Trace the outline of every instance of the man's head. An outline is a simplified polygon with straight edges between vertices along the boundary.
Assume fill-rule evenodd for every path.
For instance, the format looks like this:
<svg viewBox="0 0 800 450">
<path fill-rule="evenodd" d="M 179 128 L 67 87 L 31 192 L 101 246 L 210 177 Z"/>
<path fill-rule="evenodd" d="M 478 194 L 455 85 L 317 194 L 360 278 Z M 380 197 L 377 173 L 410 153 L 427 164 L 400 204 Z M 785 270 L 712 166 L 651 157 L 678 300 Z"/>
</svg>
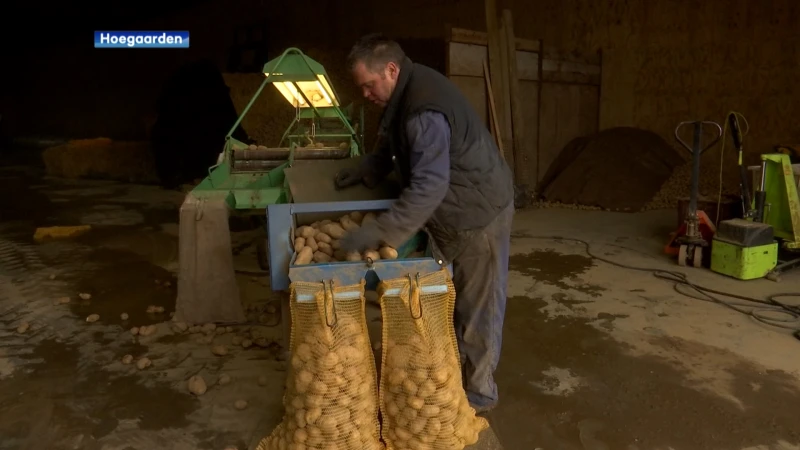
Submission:
<svg viewBox="0 0 800 450">
<path fill-rule="evenodd" d="M 356 84 L 362 92 L 365 98 L 380 106 L 385 107 L 394 91 L 400 72 L 400 67 L 405 55 L 400 46 L 395 42 L 380 34 L 371 34 L 361 38 L 352 48 L 348 57 L 349 68 Z"/>
</svg>

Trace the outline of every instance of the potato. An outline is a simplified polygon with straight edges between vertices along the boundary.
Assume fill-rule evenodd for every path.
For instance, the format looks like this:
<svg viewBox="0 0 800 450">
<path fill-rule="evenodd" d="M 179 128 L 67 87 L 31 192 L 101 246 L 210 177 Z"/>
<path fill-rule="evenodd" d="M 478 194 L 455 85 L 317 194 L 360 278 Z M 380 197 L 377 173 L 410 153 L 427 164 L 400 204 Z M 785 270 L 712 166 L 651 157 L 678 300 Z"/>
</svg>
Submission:
<svg viewBox="0 0 800 450">
<path fill-rule="evenodd" d="M 363 220 L 364 216 L 363 212 L 358 211 L 354 211 L 349 214 L 350 219 L 355 222 L 355 223 L 360 225 Z"/>
<path fill-rule="evenodd" d="M 431 396 L 435 394 L 437 389 L 435 383 L 431 380 L 426 380 L 420 384 L 416 394 L 422 398 L 426 398 Z"/>
<path fill-rule="evenodd" d="M 331 262 L 331 256 L 321 251 L 318 251 L 314 252 L 313 257 L 314 262 L 321 263 L 326 263 Z"/>
<path fill-rule="evenodd" d="M 332 240 L 330 243 L 331 247 L 335 250 L 341 249 L 340 248 L 340 241 L 338 240 Z"/>
<path fill-rule="evenodd" d="M 319 243 L 323 242 L 329 244 L 331 243 L 333 239 L 328 235 L 321 231 L 315 234 L 314 239 Z"/>
<path fill-rule="evenodd" d="M 321 231 L 328 235 L 333 239 L 341 239 L 346 233 L 345 229 L 341 225 L 334 223 L 330 223 L 321 227 Z"/>
<path fill-rule="evenodd" d="M 346 261 L 361 261 L 362 257 L 360 253 L 358 252 L 348 252 L 346 255 Z"/>
<path fill-rule="evenodd" d="M 333 253 L 333 259 L 337 261 L 345 261 L 347 257 L 347 253 L 344 250 L 340 249 L 336 249 Z"/>
<path fill-rule="evenodd" d="M 311 237 L 306 238 L 306 246 L 312 249 L 313 253 L 314 252 L 318 251 L 318 245 L 316 241 L 313 236 Z"/>
<path fill-rule="evenodd" d="M 311 248 L 306 246 L 301 251 L 297 253 L 297 256 L 295 260 L 295 265 L 302 265 L 309 264 L 312 260 L 314 252 Z"/>
<path fill-rule="evenodd" d="M 343 216 L 340 220 L 341 225 L 344 230 L 349 232 L 357 229 L 361 227 L 356 223 L 348 216 Z"/>
<path fill-rule="evenodd" d="M 301 237 L 297 237 L 295 240 L 294 245 L 294 251 L 296 252 L 300 252 L 305 246 L 306 241 L 305 238 Z"/>
<path fill-rule="evenodd" d="M 379 254 L 382 259 L 387 259 L 391 260 L 399 258 L 398 257 L 398 251 L 388 246 L 380 247 Z"/>
<path fill-rule="evenodd" d="M 424 400 L 418 397 L 409 397 L 407 400 L 408 405 L 415 410 L 420 410 L 424 407 L 425 403 Z"/>
<path fill-rule="evenodd" d="M 325 226 L 333 222 L 331 221 L 333 220 L 327 219 L 320 221 L 319 225 L 320 229 Z"/>
<path fill-rule="evenodd" d="M 313 227 L 307 226 L 300 226 L 296 231 L 295 235 L 298 236 L 302 237 L 307 239 L 314 236 L 316 232 Z"/>
<path fill-rule="evenodd" d="M 447 368 L 441 367 L 432 371 L 431 376 L 432 381 L 433 381 L 439 385 L 445 385 L 450 378 L 450 374 Z"/>
<path fill-rule="evenodd" d="M 403 382 L 403 388 L 404 390 L 408 395 L 413 396 L 417 395 L 418 390 L 418 386 L 409 378 L 406 378 Z"/>
<path fill-rule="evenodd" d="M 398 386 L 402 386 L 407 377 L 406 371 L 402 369 L 394 369 L 390 374 L 388 380 L 391 385 Z"/>
<path fill-rule="evenodd" d="M 320 252 L 324 253 L 330 257 L 333 257 L 334 253 L 333 249 L 331 247 L 328 243 L 324 242 L 318 242 L 318 248 Z"/>
<path fill-rule="evenodd" d="M 363 256 L 364 260 L 368 260 L 377 261 L 381 259 L 380 254 L 376 251 L 372 250 L 369 250 L 365 251 Z"/>
<path fill-rule="evenodd" d="M 365 226 L 369 223 L 376 220 L 377 218 L 376 214 L 373 212 L 367 212 L 364 216 L 361 222 L 361 226 Z"/>
</svg>

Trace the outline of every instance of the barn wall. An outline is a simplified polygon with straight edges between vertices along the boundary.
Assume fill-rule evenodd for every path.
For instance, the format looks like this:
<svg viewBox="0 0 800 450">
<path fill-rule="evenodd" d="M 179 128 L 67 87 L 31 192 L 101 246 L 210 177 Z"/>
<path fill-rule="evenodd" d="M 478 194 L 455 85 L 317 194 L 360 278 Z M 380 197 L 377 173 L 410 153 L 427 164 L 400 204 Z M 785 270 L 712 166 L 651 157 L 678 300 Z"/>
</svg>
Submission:
<svg viewBox="0 0 800 450">
<path fill-rule="evenodd" d="M 671 141 L 674 127 L 680 121 L 698 119 L 722 121 L 729 109 L 745 114 L 751 129 L 745 145 L 751 156 L 770 149 L 773 144 L 800 141 L 797 124 L 799 88 L 795 78 L 800 65 L 798 7 L 793 0 L 750 1 L 746 0 L 562 0 L 498 1 L 498 7 L 510 7 L 514 13 L 516 34 L 520 37 L 543 40 L 544 44 L 561 50 L 603 51 L 603 82 L 601 88 L 600 127 L 629 125 L 652 129 Z M 426 54 L 430 49 L 443 53 L 444 24 L 478 30 L 485 29 L 482 0 L 417 0 L 385 2 L 351 1 L 346 10 L 333 7 L 341 1 L 297 0 L 289 13 L 267 1 L 245 0 L 236 2 L 213 2 L 169 18 L 139 25 L 143 28 L 192 30 L 192 50 L 94 51 L 90 38 L 20 63 L 10 102 L 6 86 L 2 102 L 5 125 L 16 134 L 40 133 L 85 136 L 138 137 L 144 134 L 145 116 L 151 112 L 157 90 L 169 71 L 184 60 L 207 55 L 223 66 L 237 26 L 262 22 L 268 24 L 270 45 L 274 50 L 294 45 L 314 48 L 322 63 L 342 81 L 336 87 L 353 96 L 339 65 L 354 37 L 375 29 L 406 39 L 410 55 L 427 63 L 441 60 Z M 710 151 L 710 158 L 719 158 L 718 152 Z"/>
</svg>

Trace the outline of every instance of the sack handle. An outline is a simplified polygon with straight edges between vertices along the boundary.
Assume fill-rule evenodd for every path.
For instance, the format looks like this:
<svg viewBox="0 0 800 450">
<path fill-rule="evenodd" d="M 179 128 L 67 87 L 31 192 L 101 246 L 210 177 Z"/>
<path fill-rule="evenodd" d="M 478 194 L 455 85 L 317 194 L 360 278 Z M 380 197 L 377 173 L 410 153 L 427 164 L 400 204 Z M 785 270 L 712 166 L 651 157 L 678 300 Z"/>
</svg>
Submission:
<svg viewBox="0 0 800 450">
<path fill-rule="evenodd" d="M 421 319 L 423 314 L 422 309 L 422 304 L 420 298 L 420 288 L 419 283 L 420 275 L 418 271 L 415 277 L 413 280 L 410 273 L 407 275 L 409 280 L 409 311 L 412 318 L 416 320 Z M 418 315 L 415 315 L 414 310 L 415 302 L 419 311 Z"/>
<path fill-rule="evenodd" d="M 328 281 L 328 287 L 323 279 L 322 281 L 324 298 L 323 302 L 325 321 L 326 325 L 330 328 L 333 328 L 338 322 L 338 317 L 334 296 L 334 282 L 332 279 Z M 331 308 L 331 312 L 329 316 L 328 307 L 330 303 Z M 333 320 L 331 323 L 331 316 Z"/>
</svg>

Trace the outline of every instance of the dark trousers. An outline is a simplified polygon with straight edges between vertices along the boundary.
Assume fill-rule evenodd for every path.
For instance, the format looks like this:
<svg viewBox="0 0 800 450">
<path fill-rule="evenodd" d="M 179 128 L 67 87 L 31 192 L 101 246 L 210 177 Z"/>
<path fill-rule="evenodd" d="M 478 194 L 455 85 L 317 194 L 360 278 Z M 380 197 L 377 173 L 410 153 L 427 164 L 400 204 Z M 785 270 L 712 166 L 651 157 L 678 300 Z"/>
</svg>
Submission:
<svg viewBox="0 0 800 450">
<path fill-rule="evenodd" d="M 489 225 L 463 244 L 453 262 L 453 280 L 456 291 L 454 322 L 462 363 L 464 385 L 470 404 L 477 408 L 494 407 L 498 400 L 498 392 L 494 377 L 501 350 L 503 325 L 505 316 L 510 248 L 510 238 L 514 208 L 513 202 Z"/>
</svg>

